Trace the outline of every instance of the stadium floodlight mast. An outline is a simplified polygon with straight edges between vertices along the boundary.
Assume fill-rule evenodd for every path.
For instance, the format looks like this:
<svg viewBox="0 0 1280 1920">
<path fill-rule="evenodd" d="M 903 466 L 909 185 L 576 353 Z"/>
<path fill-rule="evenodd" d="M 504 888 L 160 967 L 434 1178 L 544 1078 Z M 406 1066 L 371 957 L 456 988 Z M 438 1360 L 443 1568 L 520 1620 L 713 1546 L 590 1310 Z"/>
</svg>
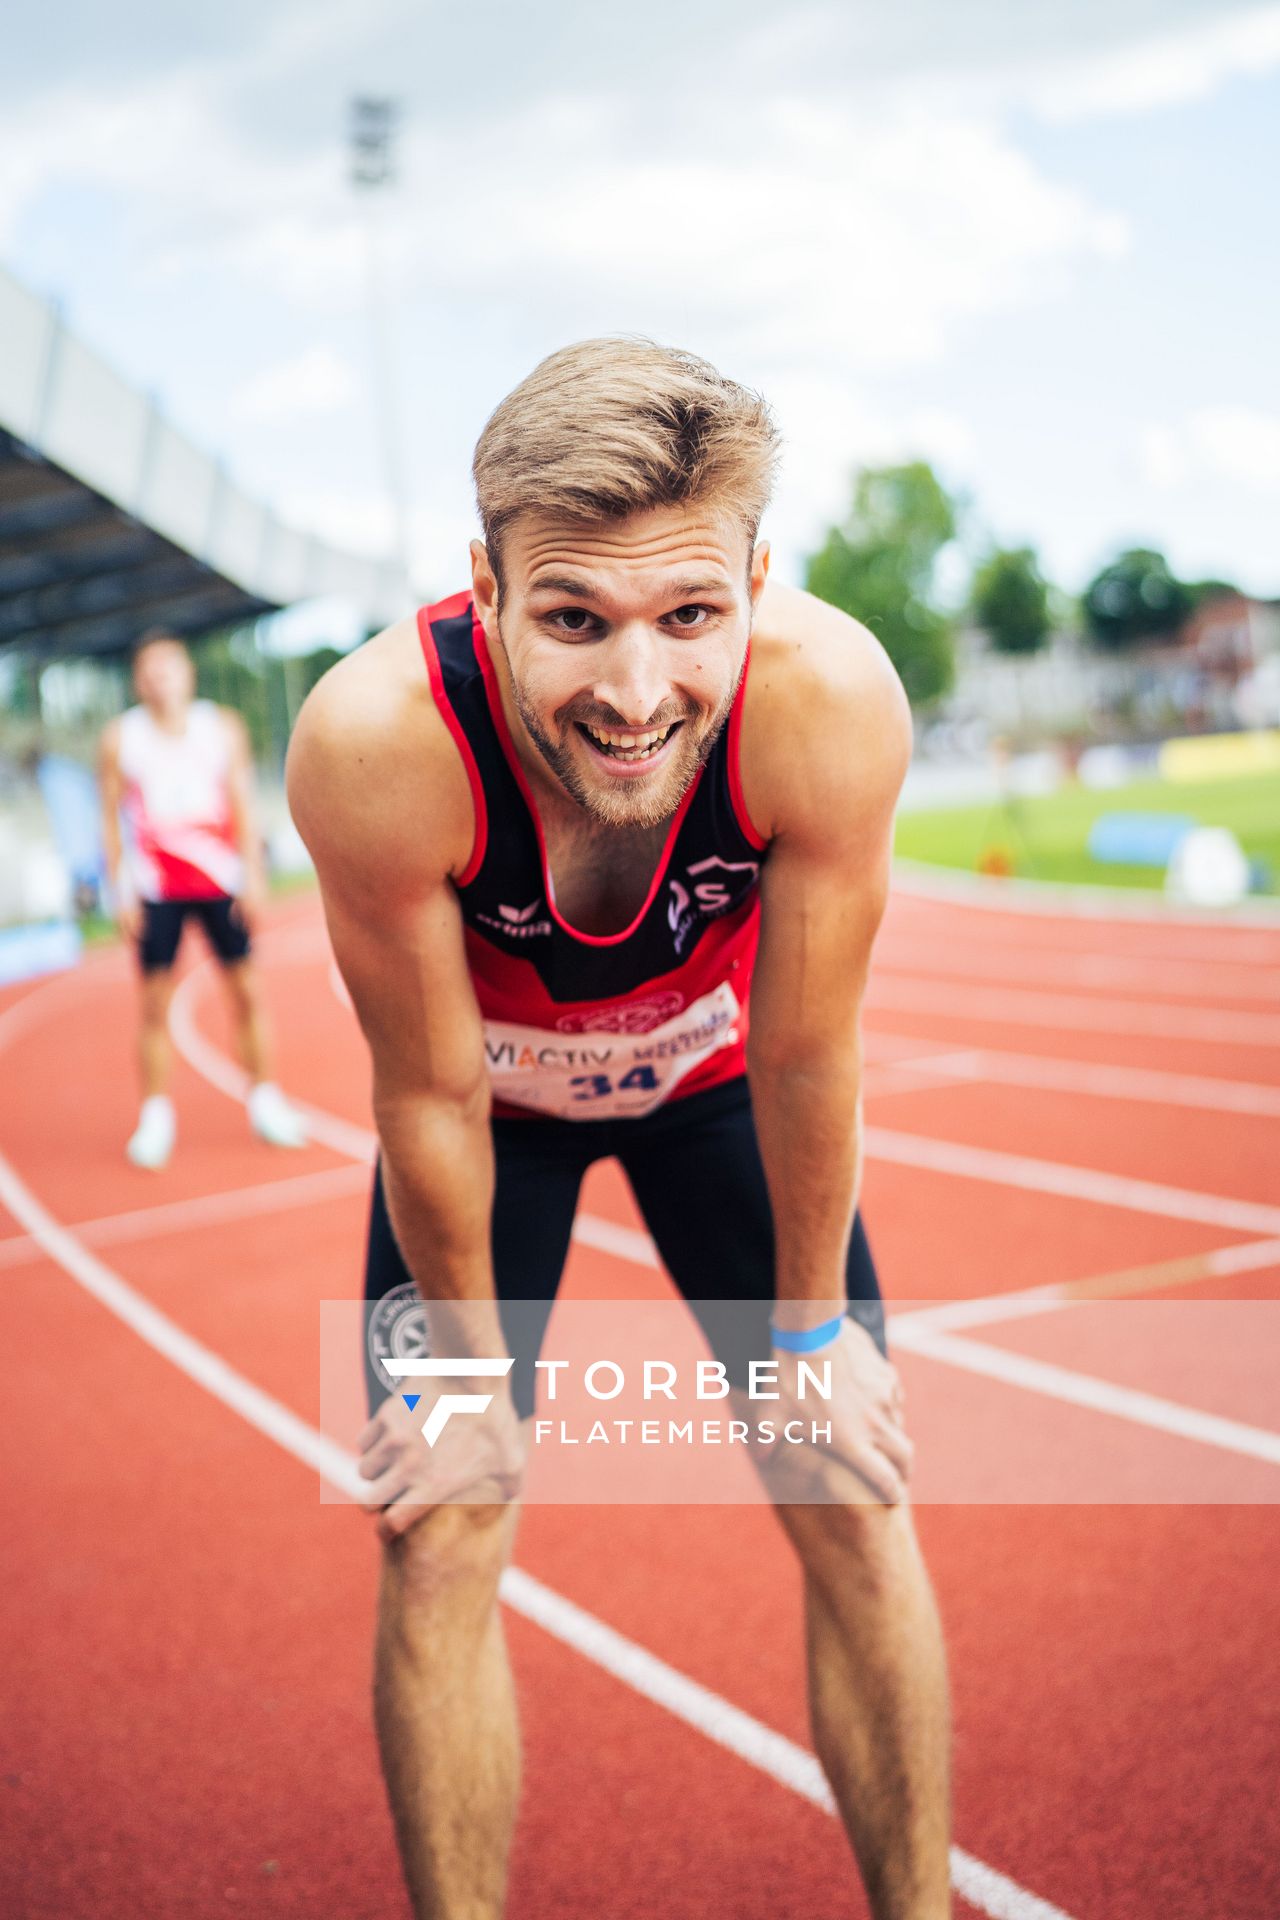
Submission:
<svg viewBox="0 0 1280 1920">
<path fill-rule="evenodd" d="M 379 196 L 395 179 L 395 137 L 401 111 L 400 102 L 388 97 L 357 95 L 350 102 L 350 181 L 364 207 L 365 258 L 376 426 L 393 518 L 395 558 L 407 591 L 410 581 L 408 510 L 401 424 L 402 406 L 398 387 L 388 292 L 382 266 L 378 210 Z"/>
</svg>

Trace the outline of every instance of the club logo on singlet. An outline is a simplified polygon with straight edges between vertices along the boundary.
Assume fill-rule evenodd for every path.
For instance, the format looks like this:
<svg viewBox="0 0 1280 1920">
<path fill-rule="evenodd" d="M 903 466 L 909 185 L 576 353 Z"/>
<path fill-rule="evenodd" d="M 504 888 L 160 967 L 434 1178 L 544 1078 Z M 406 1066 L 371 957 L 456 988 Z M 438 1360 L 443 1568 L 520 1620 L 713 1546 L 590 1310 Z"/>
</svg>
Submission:
<svg viewBox="0 0 1280 1920">
<path fill-rule="evenodd" d="M 518 908 L 499 903 L 497 918 L 477 912 L 476 920 L 511 938 L 522 939 L 539 936 L 550 936 L 553 924 L 549 918 L 535 918 L 543 904 L 542 898 L 537 898 L 526 907 Z"/>
<path fill-rule="evenodd" d="M 667 915 L 677 955 L 682 954 L 692 932 L 699 921 L 718 918 L 738 904 L 759 875 L 761 865 L 755 861 L 729 862 L 717 856 L 711 856 L 688 867 L 683 881 L 674 877 L 670 878 Z"/>
<path fill-rule="evenodd" d="M 653 1031 L 682 1010 L 685 1004 L 684 996 L 674 991 L 666 990 L 610 1005 L 561 1015 L 556 1022 L 556 1031 L 567 1034 L 601 1032 L 620 1034 L 643 1034 Z"/>
</svg>

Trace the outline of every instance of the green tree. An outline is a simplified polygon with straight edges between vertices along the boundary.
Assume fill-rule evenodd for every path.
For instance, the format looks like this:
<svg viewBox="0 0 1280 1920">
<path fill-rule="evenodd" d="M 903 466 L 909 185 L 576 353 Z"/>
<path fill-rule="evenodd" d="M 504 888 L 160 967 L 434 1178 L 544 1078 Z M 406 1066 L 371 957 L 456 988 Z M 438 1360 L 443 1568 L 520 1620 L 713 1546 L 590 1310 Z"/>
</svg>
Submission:
<svg viewBox="0 0 1280 1920">
<path fill-rule="evenodd" d="M 1192 596 L 1186 586 L 1175 578 L 1163 555 L 1151 549 L 1131 549 L 1122 553 L 1096 576 L 1084 593 L 1082 604 L 1086 627 L 1098 646 L 1118 650 L 1147 638 L 1173 637 L 1192 608 Z"/>
<path fill-rule="evenodd" d="M 978 626 L 986 632 L 994 648 L 1002 653 L 1021 654 L 1034 652 L 1042 646 L 1051 628 L 1048 585 L 1042 575 L 1034 552 L 1029 546 L 1016 549 L 994 548 L 976 569 L 971 589 L 971 612 Z"/>
<path fill-rule="evenodd" d="M 949 690 L 954 678 L 953 622 L 932 600 L 936 557 L 956 534 L 956 506 L 925 461 L 901 466 L 862 470 L 856 477 L 850 511 L 842 525 L 831 528 L 821 549 L 808 561 L 805 584 L 810 592 L 862 620 L 876 635 L 892 659 L 913 705 L 933 701 Z"/>
</svg>

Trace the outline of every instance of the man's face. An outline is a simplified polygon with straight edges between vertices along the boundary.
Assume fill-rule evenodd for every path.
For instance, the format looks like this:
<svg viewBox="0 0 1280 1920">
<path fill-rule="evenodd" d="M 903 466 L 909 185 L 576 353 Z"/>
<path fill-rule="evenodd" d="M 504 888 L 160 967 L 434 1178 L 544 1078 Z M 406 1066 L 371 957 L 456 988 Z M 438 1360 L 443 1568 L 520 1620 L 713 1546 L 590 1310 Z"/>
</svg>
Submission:
<svg viewBox="0 0 1280 1920">
<path fill-rule="evenodd" d="M 187 650 L 177 641 L 159 640 L 145 646 L 135 658 L 133 674 L 135 688 L 141 700 L 147 705 L 166 712 L 179 710 L 194 693 L 194 668 Z"/>
<path fill-rule="evenodd" d="M 499 618 L 493 576 L 482 544 L 472 543 L 475 602 L 488 634 L 506 651 L 518 715 L 537 750 L 565 792 L 596 820 L 608 826 L 651 827 L 673 815 L 728 716 L 744 663 L 752 613 L 767 572 L 767 547 L 750 552 L 745 531 L 704 509 L 665 508 L 589 527 L 529 514 L 508 530 L 503 549 L 504 594 Z"/>
</svg>

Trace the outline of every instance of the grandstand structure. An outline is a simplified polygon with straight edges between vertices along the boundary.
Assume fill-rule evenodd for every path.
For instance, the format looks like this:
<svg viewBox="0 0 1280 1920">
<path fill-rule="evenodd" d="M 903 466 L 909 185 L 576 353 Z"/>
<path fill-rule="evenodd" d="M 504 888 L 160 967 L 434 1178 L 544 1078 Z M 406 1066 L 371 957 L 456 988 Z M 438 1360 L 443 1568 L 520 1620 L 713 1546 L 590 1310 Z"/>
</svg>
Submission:
<svg viewBox="0 0 1280 1920">
<path fill-rule="evenodd" d="M 316 597 L 338 597 L 352 604 L 368 629 L 385 624 L 410 603 L 397 563 L 363 559 L 289 527 L 233 483 L 222 462 L 198 448 L 169 421 L 155 397 L 135 388 L 72 331 L 56 303 L 35 294 L 0 267 L 0 647 L 17 645 L 39 657 L 120 654 L 151 625 L 194 636 Z"/>
</svg>

